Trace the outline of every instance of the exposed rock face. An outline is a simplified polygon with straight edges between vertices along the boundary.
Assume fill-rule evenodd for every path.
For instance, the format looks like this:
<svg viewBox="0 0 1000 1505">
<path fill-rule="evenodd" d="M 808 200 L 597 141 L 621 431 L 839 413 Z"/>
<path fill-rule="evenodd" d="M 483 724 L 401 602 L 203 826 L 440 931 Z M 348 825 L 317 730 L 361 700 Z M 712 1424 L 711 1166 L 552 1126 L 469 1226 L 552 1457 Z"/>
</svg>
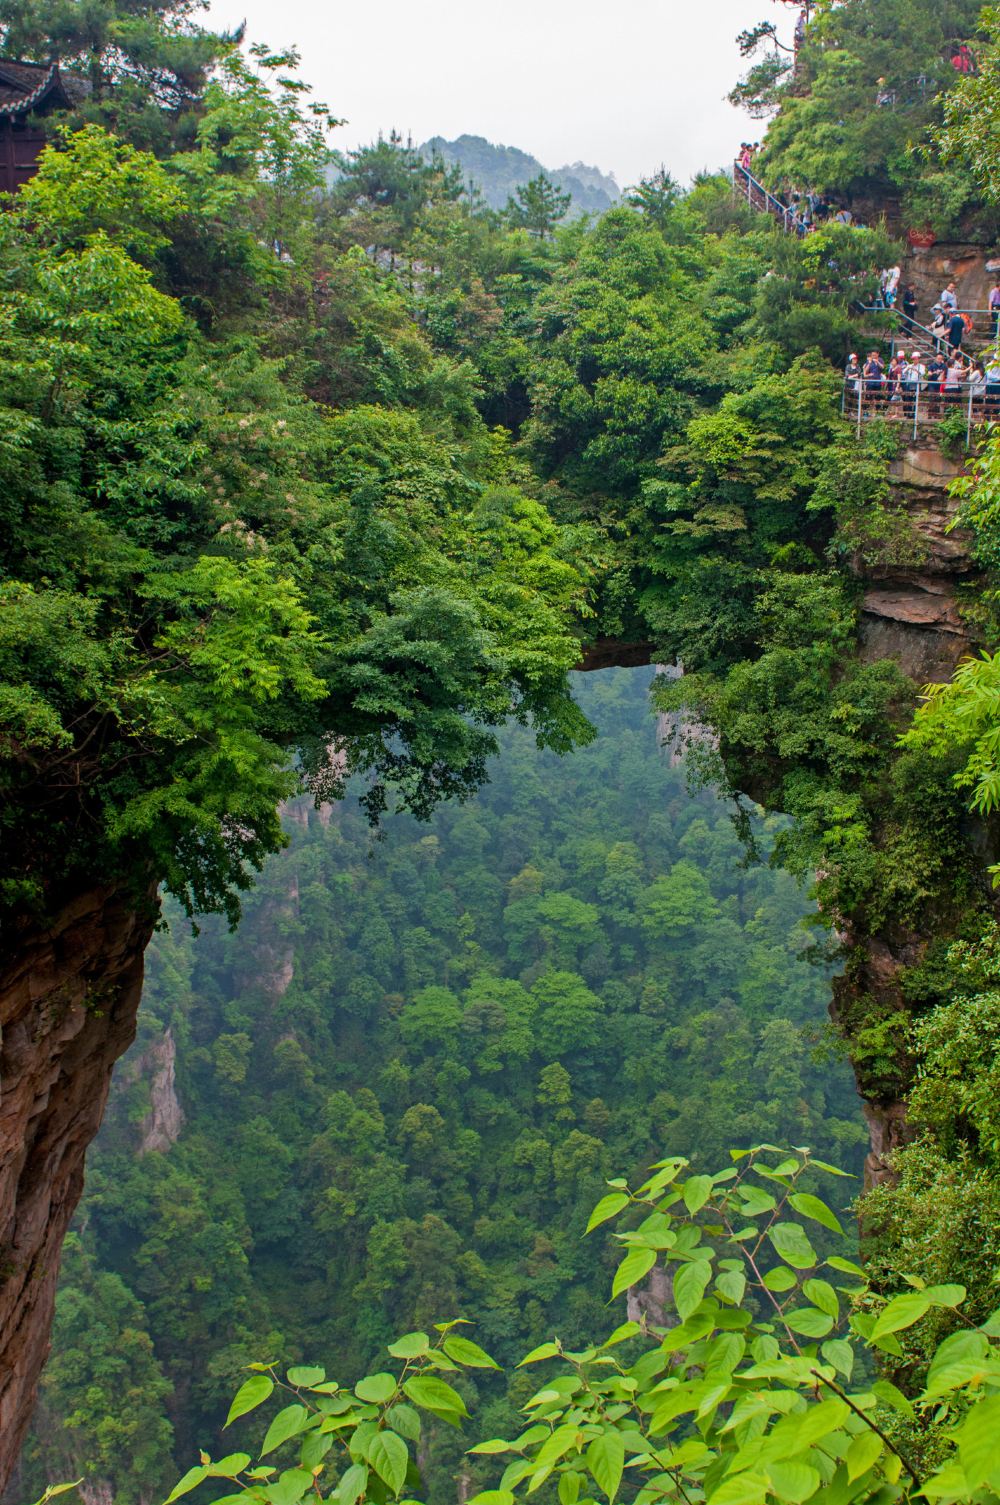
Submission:
<svg viewBox="0 0 1000 1505">
<path fill-rule="evenodd" d="M 169 1149 L 178 1139 L 185 1118 L 176 1092 L 176 1047 L 172 1032 L 169 1027 L 161 1039 L 143 1053 L 140 1070 L 150 1078 L 150 1110 L 142 1122 L 139 1155 Z"/>
<path fill-rule="evenodd" d="M 0 1489 L 9 1477 L 31 1412 L 39 1373 L 46 1358 L 62 1241 L 82 1188 L 85 1151 L 100 1125 L 114 1063 L 132 1041 L 142 983 L 144 954 L 157 912 L 152 892 L 141 905 L 113 891 L 96 887 L 65 906 L 49 928 L 11 936 L 0 958 L 0 1349 Z"/>
<path fill-rule="evenodd" d="M 860 628 L 860 651 L 866 660 L 896 658 L 904 672 L 919 683 L 948 680 L 970 643 L 957 606 L 956 588 L 974 575 L 967 534 L 959 530 L 950 531 L 958 506 L 948 494 L 948 486 L 961 473 L 962 465 L 943 456 L 936 448 L 908 448 L 890 469 L 894 508 L 906 513 L 922 556 L 919 565 L 907 567 L 855 565 L 856 572 L 863 575 L 866 584 Z"/>
</svg>

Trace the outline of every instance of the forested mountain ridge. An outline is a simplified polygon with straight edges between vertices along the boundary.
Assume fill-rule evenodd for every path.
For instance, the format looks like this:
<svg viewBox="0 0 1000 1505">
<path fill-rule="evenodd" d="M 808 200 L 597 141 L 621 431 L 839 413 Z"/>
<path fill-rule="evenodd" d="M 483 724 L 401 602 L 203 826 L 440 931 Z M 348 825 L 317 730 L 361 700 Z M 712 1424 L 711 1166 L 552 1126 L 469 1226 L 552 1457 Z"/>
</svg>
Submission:
<svg viewBox="0 0 1000 1505">
<path fill-rule="evenodd" d="M 487 204 L 501 211 L 518 190 L 543 173 L 558 190 L 571 194 L 570 217 L 586 213 L 602 213 L 620 199 L 621 191 L 613 176 L 602 173 L 598 168 L 579 162 L 548 170 L 533 156 L 515 147 L 497 145 L 479 136 L 464 134 L 450 141 L 436 135 L 418 149 L 425 158 L 437 155 L 450 165 L 459 167 L 468 186 L 480 193 Z"/>
<path fill-rule="evenodd" d="M 356 797 L 318 812 L 303 800 L 286 812 L 292 846 L 266 866 L 235 935 L 213 920 L 193 939 L 179 914 L 151 948 L 140 1034 L 89 1162 L 80 1237 L 63 1278 L 50 1363 L 18 1488 L 32 1498 L 49 1478 L 78 1475 L 109 1482 L 117 1505 L 163 1495 L 198 1444 L 212 1448 L 243 1366 L 266 1350 L 304 1359 L 322 1350 L 354 1373 L 373 1367 L 396 1334 L 458 1312 L 475 1322 L 477 1340 L 510 1369 L 548 1326 L 579 1347 L 602 1321 L 608 1251 L 580 1236 L 607 1174 L 644 1166 L 668 1142 L 706 1169 L 733 1143 L 786 1138 L 859 1172 L 864 1135 L 848 1070 L 823 1035 L 827 974 L 807 961 L 806 895 L 784 872 L 744 866 L 727 809 L 708 791 L 690 798 L 682 771 L 656 750 L 646 671 L 618 671 L 574 687 L 599 736 L 572 760 L 539 753 L 526 732 L 507 733 L 487 785 L 470 805 L 444 807 L 429 826 L 394 816 L 374 847 Z M 440 1427 L 425 1442 L 425 1481 L 432 1500 L 447 1501 L 462 1442 Z M 516 1423 L 517 1377 L 480 1385 L 484 1424 L 500 1434 Z M 150 1379 L 139 1394 L 114 1357 L 128 1342 L 148 1344 Z M 186 1120 L 175 1143 L 142 1153 L 155 1122 L 179 1121 L 163 1109 L 175 1093 Z M 765 849 L 773 840 L 775 822 L 756 826 Z M 164 1076 L 166 1040 L 177 1083 Z"/>
<path fill-rule="evenodd" d="M 649 644 L 690 672 L 663 700 L 685 700 L 720 736 L 715 775 L 794 817 L 776 850 L 797 872 L 818 871 L 822 909 L 852 940 L 841 1022 L 869 1097 L 910 1104 L 916 1142 L 895 1161 L 900 1187 L 884 1192 L 873 1263 L 888 1292 L 903 1278 L 967 1278 L 977 1318 L 990 1309 L 991 1241 L 963 1248 L 962 1209 L 997 1205 L 990 1099 L 994 947 L 982 838 L 969 820 L 963 788 L 989 816 L 996 784 L 989 657 L 938 698 L 903 747 L 917 689 L 892 659 L 857 655 L 859 577 L 917 553 L 886 479 L 892 437 L 873 426 L 860 446 L 839 418 L 836 363 L 856 337 L 852 308 L 893 252 L 882 233 L 833 225 L 800 242 L 751 217 L 712 179 L 683 196 L 655 179 L 589 229 L 544 217 L 507 226 L 477 212 L 451 176 L 390 141 L 353 155 L 329 198 L 316 198 L 325 149 L 292 84 L 271 97 L 218 40 L 194 33 L 172 96 L 149 59 L 162 12 L 132 49 L 107 46 L 106 32 L 52 39 L 41 11 L 26 7 L 4 38 L 11 51 L 85 57 L 96 85 L 84 116 L 3 222 L 2 267 L 11 302 L 4 458 L 10 526 L 4 540 L 5 1070 L 23 1083 L 3 1149 L 10 1257 L 0 1316 L 17 1322 L 18 1363 L 0 1395 L 9 1463 L 42 1352 L 55 1245 L 71 1210 L 110 1065 L 131 1032 L 138 970 L 156 878 L 197 909 L 229 906 L 280 836 L 275 809 L 292 788 L 288 747 L 319 799 L 339 795 L 347 771 L 366 777 L 365 807 L 377 817 L 394 787 L 416 813 L 481 781 L 499 724 L 513 711 L 559 751 L 589 735 L 566 682 L 584 643 Z M 808 46 L 829 83 L 847 49 L 865 89 L 875 82 L 887 7 L 851 0 L 829 8 Z M 958 80 L 944 145 L 989 183 L 991 134 L 970 127 L 989 106 L 991 41 L 983 34 L 981 73 Z M 904 17 L 916 50 L 939 56 L 954 33 L 974 36 L 976 7 L 913 3 Z M 963 509 L 984 572 L 995 562 L 994 450 L 988 445 Z M 907 951 L 908 973 L 881 994 L 866 987 L 870 941 Z M 995 637 L 989 579 L 968 602 L 971 628 L 989 646 Z M 889 116 L 854 121 L 893 173 Z M 104 133 L 130 129 L 122 99 L 138 100 L 136 150 Z M 225 57 L 221 80 L 202 87 L 213 54 Z M 822 106 L 796 79 L 787 95 Z"/>
</svg>

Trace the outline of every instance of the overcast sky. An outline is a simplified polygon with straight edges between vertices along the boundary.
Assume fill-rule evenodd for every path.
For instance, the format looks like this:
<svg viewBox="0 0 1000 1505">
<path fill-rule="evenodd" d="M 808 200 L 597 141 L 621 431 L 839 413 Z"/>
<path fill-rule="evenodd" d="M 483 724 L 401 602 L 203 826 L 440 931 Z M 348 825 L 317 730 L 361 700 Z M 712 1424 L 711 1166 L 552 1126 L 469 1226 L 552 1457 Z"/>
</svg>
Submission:
<svg viewBox="0 0 1000 1505">
<path fill-rule="evenodd" d="M 497 0 L 488 5 L 472 0 L 279 0 L 211 0 L 210 24 L 229 27 L 246 18 L 249 38 L 276 48 L 295 43 L 303 55 L 302 71 L 318 98 L 349 122 L 333 135 L 341 149 L 364 143 L 395 127 L 419 143 L 434 135 L 476 134 L 530 151 L 550 169 L 579 159 L 613 173 L 623 188 L 663 164 L 684 183 L 702 167 L 714 168 L 732 160 L 742 138 L 762 131 L 723 100 L 742 68 L 733 39 L 737 32 L 770 12 L 789 31 L 795 11 L 770 0 L 581 0 Z"/>
</svg>

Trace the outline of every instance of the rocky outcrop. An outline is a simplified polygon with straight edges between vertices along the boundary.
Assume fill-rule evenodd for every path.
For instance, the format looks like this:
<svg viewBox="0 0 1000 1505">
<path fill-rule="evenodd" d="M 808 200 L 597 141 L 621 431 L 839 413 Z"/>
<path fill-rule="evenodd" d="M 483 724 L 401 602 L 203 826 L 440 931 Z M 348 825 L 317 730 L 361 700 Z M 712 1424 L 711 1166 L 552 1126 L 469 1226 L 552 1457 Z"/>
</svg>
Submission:
<svg viewBox="0 0 1000 1505">
<path fill-rule="evenodd" d="M 176 1089 L 176 1046 L 172 1032 L 168 1027 L 162 1038 L 144 1052 L 140 1060 L 140 1071 L 149 1078 L 149 1109 L 141 1124 L 139 1154 L 167 1151 L 177 1140 L 185 1120 Z"/>
<path fill-rule="evenodd" d="M 132 1041 L 142 983 L 144 954 L 157 912 L 152 891 L 140 899 L 97 886 L 68 903 L 45 928 L 22 928 L 6 940 L 0 963 L 0 1319 L 0 1488 L 10 1474 L 30 1415 L 39 1374 L 46 1358 L 62 1241 L 82 1188 L 85 1152 L 100 1125 L 114 1063 Z"/>
<path fill-rule="evenodd" d="M 912 540 L 911 557 L 918 563 L 854 563 L 855 572 L 863 577 L 865 584 L 859 632 L 860 652 L 867 661 L 894 657 L 907 675 L 920 683 L 948 680 L 970 643 L 958 606 L 958 587 L 975 577 L 967 534 L 953 527 L 958 505 L 948 492 L 949 485 L 961 472 L 962 464 L 946 457 L 935 447 L 911 447 L 890 466 L 892 512 L 906 516 Z"/>
</svg>

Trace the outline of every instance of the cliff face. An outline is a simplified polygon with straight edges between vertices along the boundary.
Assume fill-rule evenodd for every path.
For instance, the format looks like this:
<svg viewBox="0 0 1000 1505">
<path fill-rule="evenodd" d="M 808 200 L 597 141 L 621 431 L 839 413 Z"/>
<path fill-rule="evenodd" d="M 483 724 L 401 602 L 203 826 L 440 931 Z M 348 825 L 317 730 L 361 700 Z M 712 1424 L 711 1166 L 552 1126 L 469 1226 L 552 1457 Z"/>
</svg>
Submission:
<svg viewBox="0 0 1000 1505">
<path fill-rule="evenodd" d="M 868 662 L 892 657 L 917 684 L 946 681 L 972 645 L 959 608 L 961 587 L 977 578 L 967 534 L 953 527 L 958 505 L 948 494 L 948 487 L 964 468 L 932 447 L 911 447 L 894 462 L 890 471 L 893 509 L 907 516 L 923 558 L 913 567 L 855 567 L 865 586 L 859 633 L 859 655 Z M 921 961 L 929 939 L 895 925 L 870 935 L 854 929 L 849 918 L 843 923 L 852 961 L 846 974 L 835 982 L 831 1014 L 849 1042 L 865 1011 L 883 1019 L 907 1012 L 900 984 L 901 972 Z M 866 1182 L 870 1186 L 891 1178 L 890 1156 L 907 1138 L 906 1103 L 898 1098 L 874 1095 L 862 1076 L 859 1080 L 872 1145 L 866 1161 Z"/>
<path fill-rule="evenodd" d="M 65 906 L 47 929 L 20 933 L 0 960 L 0 1349 L 0 1488 L 11 1473 L 31 1411 L 38 1379 L 47 1352 L 62 1240 L 82 1189 L 85 1151 L 100 1125 L 114 1063 L 133 1040 L 143 974 L 143 956 L 155 921 L 156 903 L 151 891 L 141 905 L 113 891 L 96 887 Z"/>
</svg>

